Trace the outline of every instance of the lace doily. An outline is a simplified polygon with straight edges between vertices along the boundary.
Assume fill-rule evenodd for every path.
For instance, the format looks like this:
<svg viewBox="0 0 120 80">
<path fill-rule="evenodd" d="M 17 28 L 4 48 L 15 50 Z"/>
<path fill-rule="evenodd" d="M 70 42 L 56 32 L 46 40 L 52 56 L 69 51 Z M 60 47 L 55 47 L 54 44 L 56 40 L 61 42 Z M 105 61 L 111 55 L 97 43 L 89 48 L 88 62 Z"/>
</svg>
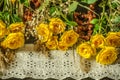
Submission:
<svg viewBox="0 0 120 80">
<path fill-rule="evenodd" d="M 95 62 L 96 61 L 91 61 L 91 68 L 89 72 L 87 73 L 83 72 L 80 67 L 80 57 L 72 50 L 68 50 L 67 52 L 55 50 L 51 51 L 51 55 L 52 57 L 51 59 L 46 57 L 46 56 L 40 53 L 40 52 L 38 53 L 33 50 L 33 45 L 31 44 L 27 45 L 24 45 L 26 46 L 22 49 L 21 49 L 16 53 L 16 57 L 15 61 L 10 64 L 8 69 L 4 71 L 3 75 L 4 76 L 0 77 L 4 79 L 12 77 L 19 78 L 31 77 L 37 79 L 44 79 L 48 78 L 63 79 L 67 77 L 71 77 L 77 80 L 79 80 L 83 78 L 90 77 L 94 79 L 98 80 L 103 77 L 108 77 L 116 80 L 120 79 L 120 64 L 116 64 L 107 66 L 101 65 L 100 64 Z M 90 64 L 86 62 L 85 64 L 88 65 Z"/>
</svg>

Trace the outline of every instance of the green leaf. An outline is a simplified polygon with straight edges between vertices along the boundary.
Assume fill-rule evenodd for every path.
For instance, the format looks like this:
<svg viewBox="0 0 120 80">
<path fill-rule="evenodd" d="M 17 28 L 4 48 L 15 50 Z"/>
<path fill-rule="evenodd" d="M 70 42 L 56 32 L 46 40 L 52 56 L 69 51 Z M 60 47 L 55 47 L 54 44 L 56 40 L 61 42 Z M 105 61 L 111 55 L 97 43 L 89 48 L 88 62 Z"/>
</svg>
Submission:
<svg viewBox="0 0 120 80">
<path fill-rule="evenodd" d="M 26 1 L 28 0 L 20 0 L 20 2 L 21 4 L 25 2 Z"/>
<path fill-rule="evenodd" d="M 93 35 L 98 33 L 99 29 L 99 24 L 95 24 L 93 31 Z"/>
<path fill-rule="evenodd" d="M 67 21 L 66 24 L 70 26 L 77 26 L 78 24 L 76 22 L 72 21 Z"/>
<path fill-rule="evenodd" d="M 62 2 L 66 2 L 68 0 L 62 0 Z"/>
<path fill-rule="evenodd" d="M 120 16 L 116 16 L 113 20 L 112 18 L 112 22 L 117 24 L 120 23 Z"/>
<path fill-rule="evenodd" d="M 47 0 L 43 3 L 42 4 L 39 8 L 40 11 L 48 6 L 50 2 L 50 0 Z"/>
<path fill-rule="evenodd" d="M 93 19 L 91 19 L 93 20 L 89 22 L 92 24 L 97 24 L 99 21 L 99 19 L 95 19 L 97 18 Z"/>
<path fill-rule="evenodd" d="M 96 24 L 94 27 L 94 32 L 97 32 L 99 29 L 99 24 Z"/>
<path fill-rule="evenodd" d="M 3 15 L 4 15 L 4 19 L 8 21 L 9 23 L 10 21 L 10 15 L 8 11 L 5 11 Z"/>
<path fill-rule="evenodd" d="M 69 13 L 67 16 L 67 19 L 71 21 L 73 21 L 73 13 Z"/>
<path fill-rule="evenodd" d="M 17 16 L 19 15 L 14 14 L 13 17 L 15 22 L 21 22 L 23 20 L 19 17 Z"/>
<path fill-rule="evenodd" d="M 83 2 L 89 4 L 95 3 L 97 0 L 80 0 Z"/>
<path fill-rule="evenodd" d="M 55 12 L 56 8 L 57 7 L 51 7 L 50 10 L 50 14 L 53 14 Z"/>
<path fill-rule="evenodd" d="M 112 2 L 111 6 L 114 8 L 117 8 L 119 5 L 119 3 L 117 2 Z"/>
<path fill-rule="evenodd" d="M 94 30 L 98 31 L 99 29 L 99 24 L 96 24 L 94 28 Z"/>
<path fill-rule="evenodd" d="M 28 0 L 25 0 L 24 2 L 24 6 L 29 7 L 29 4 Z"/>
<path fill-rule="evenodd" d="M 0 17 L 2 20 L 3 15 L 1 11 L 0 13 Z"/>
<path fill-rule="evenodd" d="M 68 10 L 69 8 L 69 13 L 74 12 L 76 9 L 79 3 L 75 1 L 73 1 L 73 3 L 69 6 Z"/>
</svg>

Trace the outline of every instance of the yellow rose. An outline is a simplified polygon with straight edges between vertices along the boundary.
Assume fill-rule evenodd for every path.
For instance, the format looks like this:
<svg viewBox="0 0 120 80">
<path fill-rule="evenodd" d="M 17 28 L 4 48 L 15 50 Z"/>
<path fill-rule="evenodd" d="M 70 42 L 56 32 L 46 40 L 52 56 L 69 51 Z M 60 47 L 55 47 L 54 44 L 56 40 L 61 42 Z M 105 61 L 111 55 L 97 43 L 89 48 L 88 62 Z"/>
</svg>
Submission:
<svg viewBox="0 0 120 80">
<path fill-rule="evenodd" d="M 117 52 L 114 47 L 106 47 L 100 51 L 96 57 L 96 62 L 100 63 L 101 64 L 107 65 L 108 64 L 112 64 L 117 58 Z"/>
<path fill-rule="evenodd" d="M 106 42 L 107 46 L 118 47 L 120 47 L 120 36 L 118 32 L 109 32 L 106 38 Z"/>
<path fill-rule="evenodd" d="M 4 22 L 0 20 L 0 39 L 4 37 L 5 36 L 7 31 L 5 23 L 2 23 Z"/>
<path fill-rule="evenodd" d="M 101 49 L 105 44 L 105 40 L 104 36 L 100 34 L 97 34 L 91 37 L 91 45 L 96 48 L 100 47 Z"/>
<path fill-rule="evenodd" d="M 58 34 L 64 31 L 65 29 L 66 24 L 65 26 L 65 24 L 61 19 L 57 18 L 52 18 L 51 20 L 50 18 L 49 28 L 53 33 Z"/>
<path fill-rule="evenodd" d="M 48 40 L 46 43 L 46 47 L 49 49 L 56 49 L 58 44 L 58 39 L 57 41 L 58 37 L 57 36 L 53 36 L 49 39 Z"/>
<path fill-rule="evenodd" d="M 69 47 L 74 46 L 72 45 L 76 43 L 79 36 L 76 32 L 73 31 L 75 30 L 70 30 L 65 32 L 64 32 L 62 36 L 61 35 L 61 39 L 65 44 L 66 45 Z"/>
<path fill-rule="evenodd" d="M 43 23 L 42 23 L 36 28 L 38 35 L 38 36 L 41 41 L 42 42 L 46 42 L 48 39 L 49 38 L 53 35 L 52 34 L 48 28 L 48 25 Z"/>
<path fill-rule="evenodd" d="M 91 57 L 96 55 L 96 49 L 91 46 L 90 44 L 86 42 L 87 43 L 83 43 L 79 45 L 76 49 L 77 53 L 81 56 L 85 58 L 91 58 Z"/>
<path fill-rule="evenodd" d="M 10 24 L 10 26 L 8 28 L 10 31 L 11 32 L 13 33 L 20 32 L 24 33 L 25 31 L 25 24 L 24 26 L 23 22 L 18 22 Z"/>
<path fill-rule="evenodd" d="M 24 44 L 24 34 L 19 32 L 17 33 L 10 33 L 2 43 L 1 42 L 2 47 L 12 49 L 16 49 L 22 47 Z"/>
<path fill-rule="evenodd" d="M 58 49 L 64 51 L 68 49 L 68 46 L 62 41 L 61 40 L 58 44 Z"/>
</svg>

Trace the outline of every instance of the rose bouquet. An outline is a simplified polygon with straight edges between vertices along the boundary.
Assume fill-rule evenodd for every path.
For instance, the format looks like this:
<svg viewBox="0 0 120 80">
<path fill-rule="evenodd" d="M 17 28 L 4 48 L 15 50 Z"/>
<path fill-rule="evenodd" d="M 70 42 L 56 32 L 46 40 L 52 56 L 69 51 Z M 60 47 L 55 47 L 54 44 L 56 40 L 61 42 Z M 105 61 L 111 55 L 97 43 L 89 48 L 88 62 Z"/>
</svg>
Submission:
<svg viewBox="0 0 120 80">
<path fill-rule="evenodd" d="M 91 40 L 88 42 L 83 43 L 78 46 L 77 49 L 77 53 L 79 53 L 79 55 L 85 58 L 89 58 L 96 57 L 96 61 L 102 64 L 112 64 L 117 59 L 117 55 L 119 54 L 117 50 L 117 49 L 120 45 L 119 44 L 120 40 L 119 42 L 120 39 L 119 32 L 109 32 L 107 36 L 106 35 L 106 39 L 103 35 L 99 34 L 97 34 L 91 37 Z M 113 36 L 116 38 L 111 37 Z"/>
<path fill-rule="evenodd" d="M 0 57 L 2 60 L 0 62 L 1 65 L 0 66 L 1 68 L 5 67 L 6 64 L 8 64 L 14 60 L 15 55 L 15 51 L 19 48 L 23 47 L 24 45 L 25 40 L 24 37 L 24 32 L 25 26 L 22 22 L 18 22 L 10 24 L 10 26 L 6 27 L 6 24 L 2 21 L 0 21 Z"/>
<path fill-rule="evenodd" d="M 47 54 L 47 56 L 49 55 L 49 51 L 52 50 L 61 50 L 66 51 L 70 49 L 76 50 L 76 52 L 80 57 L 85 59 L 87 60 L 94 59 L 99 63 L 105 65 L 116 63 L 115 62 L 117 58 L 118 60 L 119 52 L 118 50 L 120 46 L 120 24 L 120 12 L 119 14 L 120 8 L 120 2 L 116 0 L 111 1 L 109 0 L 106 1 L 102 0 L 101 1 L 97 0 L 61 0 L 56 1 L 54 0 L 2 0 L 0 3 L 0 47 L 1 53 L 0 58 L 4 58 L 4 59 L 7 63 L 11 61 L 10 59 L 13 59 L 15 51 L 23 46 L 30 41 L 34 46 L 35 51 L 42 51 L 43 54 Z"/>
</svg>

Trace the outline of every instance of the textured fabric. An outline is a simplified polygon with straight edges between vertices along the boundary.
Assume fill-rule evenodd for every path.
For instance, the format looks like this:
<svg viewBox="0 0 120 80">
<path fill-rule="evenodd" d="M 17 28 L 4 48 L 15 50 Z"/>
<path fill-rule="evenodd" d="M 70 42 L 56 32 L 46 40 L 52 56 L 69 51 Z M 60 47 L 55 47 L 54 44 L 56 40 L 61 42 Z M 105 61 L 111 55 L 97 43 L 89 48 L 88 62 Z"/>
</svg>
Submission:
<svg viewBox="0 0 120 80">
<path fill-rule="evenodd" d="M 101 65 L 100 64 L 95 62 L 95 60 L 91 60 L 89 64 L 89 62 L 85 62 L 86 65 L 91 65 L 90 71 L 87 73 L 81 70 L 80 63 L 80 58 L 76 52 L 72 50 L 68 50 L 67 52 L 64 51 L 54 50 L 50 52 L 51 54 L 51 58 L 49 58 L 44 55 L 40 52 L 39 53 L 34 51 L 33 49 L 33 45 L 31 44 L 27 44 L 29 45 L 25 45 L 25 47 L 21 49 L 16 53 L 16 57 L 15 61 L 10 64 L 8 69 L 4 71 L 3 76 L 0 77 L 4 79 L 12 77 L 18 78 L 22 78 L 31 77 L 37 79 L 41 79 L 52 78 L 59 79 L 59 80 L 63 79 L 67 77 L 70 77 L 75 79 L 78 80 L 88 77 L 90 77 L 94 79 L 98 80 L 102 78 L 107 76 L 108 77 L 116 80 L 120 79 L 120 64 L 116 64 L 107 66 Z"/>
</svg>

